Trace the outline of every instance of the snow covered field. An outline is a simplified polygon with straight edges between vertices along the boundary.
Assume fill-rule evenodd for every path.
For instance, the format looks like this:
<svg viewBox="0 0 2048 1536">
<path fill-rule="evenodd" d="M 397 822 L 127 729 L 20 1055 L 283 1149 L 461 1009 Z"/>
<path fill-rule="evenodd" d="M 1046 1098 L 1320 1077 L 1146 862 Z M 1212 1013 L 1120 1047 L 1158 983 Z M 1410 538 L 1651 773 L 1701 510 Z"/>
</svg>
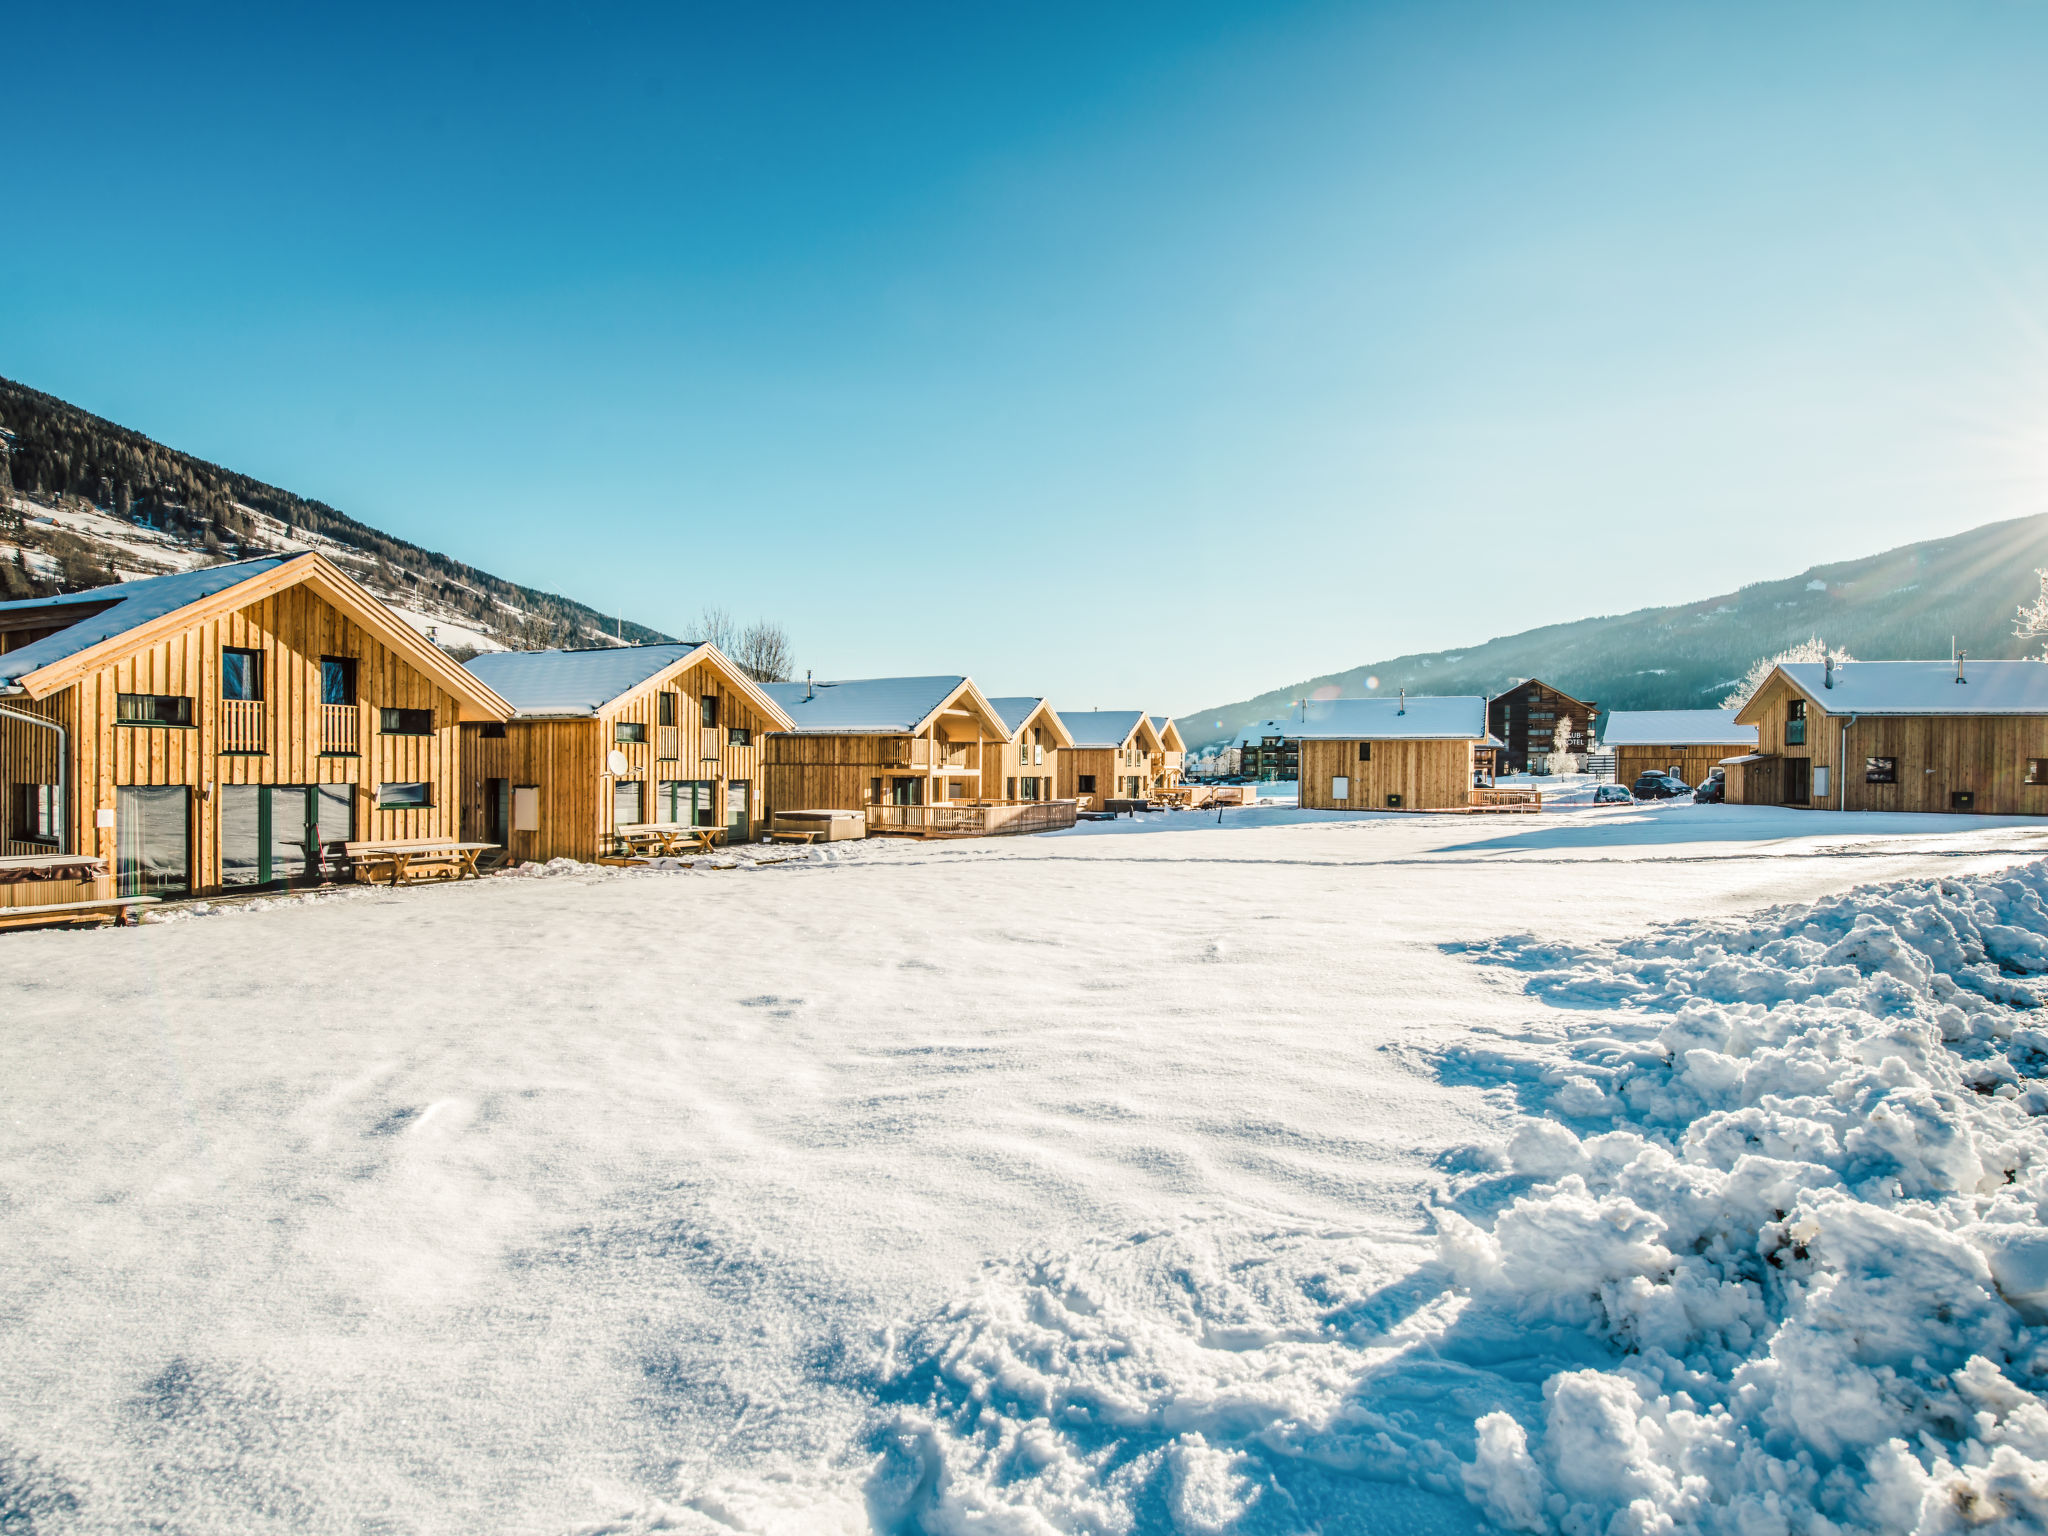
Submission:
<svg viewBox="0 0 2048 1536">
<path fill-rule="evenodd" d="M 1125 820 L 1014 842 L 843 845 L 771 866 L 564 876 L 265 903 L 124 931 L 8 935 L 0 958 L 0 1530 L 30 1532 L 1238 1531 L 1709 1530 L 1940 1529 L 2042 1516 L 2048 1421 L 2032 1391 L 2048 1285 L 2041 1231 L 2048 1035 L 2027 1024 L 2048 972 L 2048 825 L 1676 805 L 1496 820 L 1303 813 L 1287 807 Z"/>
</svg>

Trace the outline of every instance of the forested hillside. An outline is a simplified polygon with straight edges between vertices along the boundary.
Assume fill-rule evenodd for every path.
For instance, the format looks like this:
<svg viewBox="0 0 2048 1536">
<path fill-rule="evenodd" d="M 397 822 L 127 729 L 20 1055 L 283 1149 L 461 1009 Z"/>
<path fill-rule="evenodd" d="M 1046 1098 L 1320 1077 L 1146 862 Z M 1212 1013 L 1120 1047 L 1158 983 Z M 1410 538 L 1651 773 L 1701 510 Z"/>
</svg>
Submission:
<svg viewBox="0 0 2048 1536">
<path fill-rule="evenodd" d="M 475 567 L 386 534 L 323 504 L 182 453 L 28 387 L 0 378 L 0 464 L 0 598 L 54 593 L 215 560 L 306 547 L 318 548 L 385 599 L 456 646 L 522 648 L 670 638 L 644 626 L 603 614 L 568 598 L 507 582 Z M 7 493 L 9 481 L 25 506 Z"/>
<path fill-rule="evenodd" d="M 1946 658 L 1953 643 L 1982 658 L 2018 657 L 2024 651 L 2011 632 L 2015 609 L 2037 593 L 2036 569 L 2048 565 L 2048 514 L 1991 524 L 1955 536 L 1825 565 L 1691 603 L 1548 626 L 1448 651 L 1403 655 L 1312 677 L 1247 700 L 1182 715 L 1179 722 L 1191 747 L 1214 745 L 1259 719 L 1279 716 L 1304 695 L 1357 696 L 1405 688 L 1414 694 L 1493 694 L 1533 676 L 1607 709 L 1695 708 L 1713 706 L 1754 663 L 1814 634 L 1862 659 Z"/>
</svg>

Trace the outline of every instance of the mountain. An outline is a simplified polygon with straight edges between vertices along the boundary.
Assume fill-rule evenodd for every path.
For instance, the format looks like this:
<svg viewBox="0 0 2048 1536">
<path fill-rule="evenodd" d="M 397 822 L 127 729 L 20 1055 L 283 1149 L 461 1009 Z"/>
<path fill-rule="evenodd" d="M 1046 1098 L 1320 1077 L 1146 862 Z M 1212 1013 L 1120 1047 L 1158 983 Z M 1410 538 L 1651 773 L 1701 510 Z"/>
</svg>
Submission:
<svg viewBox="0 0 2048 1536">
<path fill-rule="evenodd" d="M 660 641 L 671 637 L 558 595 L 527 588 L 369 527 L 335 509 L 172 449 L 39 391 L 0 378 L 0 599 L 51 594 L 268 552 L 317 548 L 417 626 L 460 655 L 477 650 Z"/>
<path fill-rule="evenodd" d="M 1305 695 L 1358 696 L 1401 689 L 1424 694 L 1495 694 L 1530 676 L 1608 709 L 1698 708 L 1714 706 L 1755 661 L 1815 635 L 1863 660 L 1946 658 L 1952 644 L 1982 659 L 2019 657 L 2023 646 L 2011 633 L 2015 609 L 2038 593 L 2037 569 L 2048 567 L 2048 514 L 1996 523 L 1860 559 L 1831 563 L 1690 603 L 1552 625 L 1448 651 L 1404 655 L 1310 678 L 1250 699 L 1176 717 L 1191 750 L 1217 745 L 1255 721 L 1280 716 Z"/>
</svg>

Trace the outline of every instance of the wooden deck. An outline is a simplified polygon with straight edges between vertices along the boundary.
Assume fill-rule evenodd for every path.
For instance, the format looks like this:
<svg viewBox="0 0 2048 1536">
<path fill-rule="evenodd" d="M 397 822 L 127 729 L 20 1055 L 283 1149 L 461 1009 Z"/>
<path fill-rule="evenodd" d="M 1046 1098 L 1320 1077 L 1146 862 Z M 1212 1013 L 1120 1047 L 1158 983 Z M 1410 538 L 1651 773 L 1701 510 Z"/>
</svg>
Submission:
<svg viewBox="0 0 2048 1536">
<path fill-rule="evenodd" d="M 868 834 L 888 834 L 933 837 L 959 837 L 1019 835 L 1075 826 L 1077 804 L 1072 800 L 997 803 L 953 802 L 923 806 L 873 805 L 866 808 Z"/>
</svg>

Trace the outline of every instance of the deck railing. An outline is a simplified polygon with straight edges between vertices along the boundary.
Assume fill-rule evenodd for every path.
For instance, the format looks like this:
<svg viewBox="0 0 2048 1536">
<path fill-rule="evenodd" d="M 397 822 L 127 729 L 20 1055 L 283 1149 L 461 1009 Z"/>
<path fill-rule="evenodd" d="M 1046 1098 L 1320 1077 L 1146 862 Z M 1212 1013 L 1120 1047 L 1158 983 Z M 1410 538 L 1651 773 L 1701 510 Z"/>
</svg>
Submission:
<svg viewBox="0 0 2048 1536">
<path fill-rule="evenodd" d="M 219 738 L 216 750 L 223 753 L 261 753 L 265 751 L 264 708 L 263 700 L 220 700 L 219 707 Z"/>
<path fill-rule="evenodd" d="M 679 760 L 681 755 L 680 734 L 680 727 L 669 725 L 657 727 L 657 759 L 662 760 Z"/>
<path fill-rule="evenodd" d="M 359 755 L 361 710 L 357 704 L 322 704 L 321 709 L 321 751 L 333 755 Z"/>
<path fill-rule="evenodd" d="M 869 834 L 889 833 L 934 837 L 1017 835 L 1075 826 L 1077 805 L 1073 799 L 1035 802 L 949 802 L 925 806 L 873 805 L 866 808 Z"/>
<path fill-rule="evenodd" d="M 711 761 L 721 758 L 724 741 L 723 727 L 711 726 L 700 727 L 699 755 L 702 760 Z"/>
<path fill-rule="evenodd" d="M 893 737 L 884 739 L 881 744 L 881 761 L 883 766 L 925 768 L 931 765 L 931 740 L 923 737 Z"/>
<path fill-rule="evenodd" d="M 1542 796 L 1540 791 L 1530 787 L 1477 787 L 1468 791 L 1468 806 L 1475 810 L 1536 813 L 1541 811 Z"/>
</svg>

